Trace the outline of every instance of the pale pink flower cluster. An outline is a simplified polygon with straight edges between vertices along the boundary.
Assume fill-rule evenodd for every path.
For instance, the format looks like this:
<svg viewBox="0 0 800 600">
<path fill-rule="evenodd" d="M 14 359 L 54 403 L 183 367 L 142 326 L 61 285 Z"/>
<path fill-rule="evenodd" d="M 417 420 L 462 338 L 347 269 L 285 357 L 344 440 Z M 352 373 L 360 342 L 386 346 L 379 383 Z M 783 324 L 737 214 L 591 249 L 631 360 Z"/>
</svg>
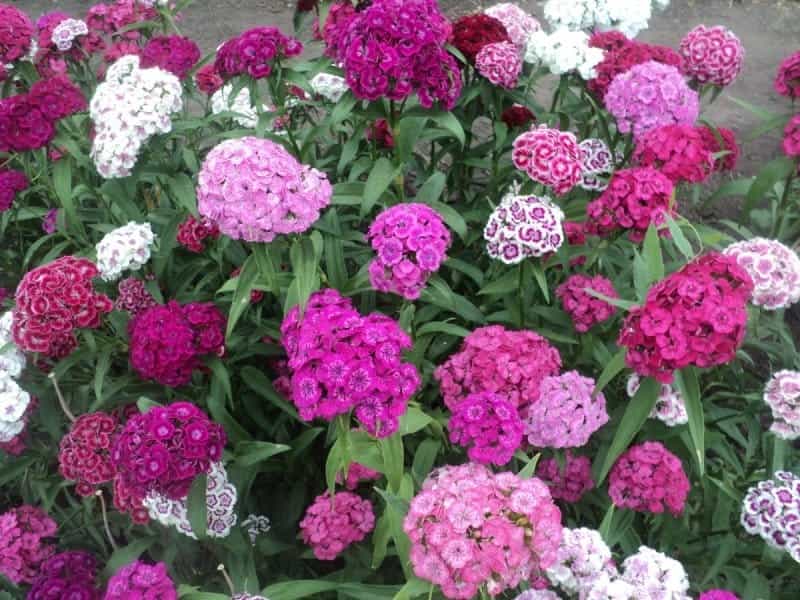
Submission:
<svg viewBox="0 0 800 600">
<path fill-rule="evenodd" d="M 580 182 L 583 172 L 583 152 L 574 134 L 547 127 L 546 125 L 538 125 L 517 137 L 513 144 L 512 159 L 516 168 L 527 173 L 531 179 L 552 188 L 556 195 L 563 195 Z"/>
<path fill-rule="evenodd" d="M 477 54 L 475 64 L 477 71 L 492 83 L 509 90 L 516 88 L 522 69 L 522 60 L 516 46 L 510 42 L 496 42 L 484 46 Z"/>
<path fill-rule="evenodd" d="M 667 427 L 673 427 L 688 423 L 688 415 L 685 406 L 685 401 L 679 389 L 670 384 L 661 384 L 658 398 L 655 405 L 650 413 L 649 418 L 657 419 L 663 422 Z M 626 390 L 629 397 L 633 398 L 637 392 L 640 386 L 640 378 L 638 374 L 634 373 L 629 376 L 626 386 Z"/>
<path fill-rule="evenodd" d="M 404 522 L 404 529 L 411 541 L 410 559 L 415 573 L 420 578 L 440 586 L 445 597 L 452 599 L 472 599 L 483 589 L 493 597 L 522 583 L 555 563 L 562 536 L 561 515 L 551 498 L 546 485 L 536 478 L 522 479 L 510 472 L 495 474 L 475 462 L 459 466 L 446 466 L 432 472 L 413 501 Z"/>
<path fill-rule="evenodd" d="M 485 464 L 503 465 L 509 462 L 523 440 L 523 423 L 514 405 L 509 402 L 501 395 L 489 392 L 471 394 L 454 408 L 448 427 L 450 433 L 449 438 L 451 442 L 468 448 L 468 455 L 471 460 Z"/>
<path fill-rule="evenodd" d="M 311 547 L 318 560 L 333 560 L 349 546 L 362 540 L 373 530 L 375 522 L 373 508 L 370 502 L 350 492 L 339 492 L 332 495 L 326 492 L 317 497 L 314 502 L 307 510 L 303 519 L 300 523 L 301 534 L 304 542 Z"/>
<path fill-rule="evenodd" d="M 618 573 L 616 568 L 600 573 L 581 593 L 580 600 L 691 600 L 688 595 L 689 583 L 685 569 L 681 563 L 646 546 L 641 546 L 638 551 L 624 561 Z"/>
<path fill-rule="evenodd" d="M 800 438 L 800 371 L 782 370 L 774 374 L 766 385 L 764 393 L 764 400 L 771 409 L 774 422 L 769 429 L 782 439 L 791 440 Z"/>
<path fill-rule="evenodd" d="M 531 445 L 539 448 L 550 447 L 554 448 L 579 447 L 587 443 L 590 436 L 608 421 L 605 397 L 601 392 L 593 396 L 595 384 L 594 379 L 582 376 L 576 371 L 569 371 L 560 375 L 547 377 L 541 382 L 538 400 L 528 408 L 526 423 L 526 433 L 528 441 Z"/>
<path fill-rule="evenodd" d="M 505 27 L 510 39 L 520 51 L 525 49 L 530 34 L 541 29 L 539 21 L 521 8 L 516 4 L 504 2 L 495 5 L 486 9 L 483 13 L 500 21 Z"/>
<path fill-rule="evenodd" d="M 767 310 L 775 310 L 788 307 L 800 301 L 800 258 L 795 251 L 778 241 L 757 237 L 732 244 L 725 249 L 724 254 L 732 256 L 736 261 L 750 276 L 755 285 L 751 298 L 752 303 Z"/>
<path fill-rule="evenodd" d="M 553 586 L 560 588 L 564 592 L 571 595 L 584 594 L 598 578 L 605 574 L 614 578 L 617 574 L 610 550 L 597 530 L 582 528 L 573 529 L 565 528 L 563 532 L 563 538 L 557 554 L 557 561 L 545 571 L 547 577 Z"/>
<path fill-rule="evenodd" d="M 563 229 L 564 212 L 547 197 L 507 194 L 490 216 L 484 229 L 484 238 L 487 242 L 487 252 L 490 257 L 497 259 L 506 264 L 517 264 L 530 257 L 538 257 L 555 252 L 563 244 L 565 237 Z"/>
</svg>

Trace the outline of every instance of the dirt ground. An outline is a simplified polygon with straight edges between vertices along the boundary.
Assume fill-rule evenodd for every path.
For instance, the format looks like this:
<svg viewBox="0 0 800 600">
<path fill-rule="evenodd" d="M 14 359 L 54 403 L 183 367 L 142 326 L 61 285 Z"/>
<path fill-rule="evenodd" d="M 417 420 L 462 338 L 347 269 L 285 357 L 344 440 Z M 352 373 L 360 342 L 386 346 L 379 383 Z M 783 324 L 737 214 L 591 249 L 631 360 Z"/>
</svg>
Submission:
<svg viewBox="0 0 800 600">
<path fill-rule="evenodd" d="M 642 40 L 676 47 L 685 33 L 697 24 L 723 25 L 733 30 L 742 40 L 747 51 L 744 72 L 705 113 L 704 117 L 718 125 L 732 128 L 741 139 L 758 125 L 757 118 L 728 99 L 727 94 L 775 112 L 789 112 L 789 102 L 772 91 L 772 82 L 777 65 L 784 56 L 800 48 L 800 0 L 673 0 L 669 8 L 652 19 L 650 29 L 639 35 Z M 247 27 L 258 25 L 276 25 L 290 32 L 294 2 L 283 0 L 195 0 L 180 25 L 184 33 L 196 39 L 205 50 L 211 51 L 221 42 Z M 779 152 L 779 135 L 775 135 L 744 144 L 740 169 L 749 174 Z M 81 0 L 10 0 L 35 18 L 44 12 L 58 10 L 81 17 L 92 2 Z M 452 15 L 468 13 L 495 3 L 472 0 L 439 0 L 445 10 Z M 523 0 L 519 4 L 539 16 L 543 2 Z"/>
</svg>

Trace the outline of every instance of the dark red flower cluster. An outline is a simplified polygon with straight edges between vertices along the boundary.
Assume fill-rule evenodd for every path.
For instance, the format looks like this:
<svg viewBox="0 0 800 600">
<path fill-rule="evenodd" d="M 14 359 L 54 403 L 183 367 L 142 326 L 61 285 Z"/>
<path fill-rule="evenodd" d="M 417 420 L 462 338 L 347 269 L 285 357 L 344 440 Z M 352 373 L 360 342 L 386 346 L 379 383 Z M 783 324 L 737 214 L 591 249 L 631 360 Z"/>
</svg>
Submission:
<svg viewBox="0 0 800 600">
<path fill-rule="evenodd" d="M 528 108 L 519 104 L 515 104 L 504 110 L 501 116 L 501 120 L 506 124 L 509 129 L 524 127 L 537 120 L 533 112 Z"/>
<path fill-rule="evenodd" d="M 246 74 L 255 79 L 260 79 L 269 76 L 276 60 L 298 56 L 303 51 L 303 45 L 298 39 L 284 35 L 277 27 L 258 27 L 246 31 L 224 43 L 218 52 L 214 65 L 218 73 L 225 79 L 238 75 Z"/>
<path fill-rule="evenodd" d="M 134 317 L 140 313 L 159 304 L 146 288 L 143 280 L 131 277 L 121 280 L 118 286 L 118 290 L 119 294 L 114 305 L 115 310 L 124 311 L 129 313 Z"/>
<path fill-rule="evenodd" d="M 141 68 L 159 67 L 174 74 L 180 79 L 184 78 L 200 59 L 201 53 L 199 46 L 190 38 L 177 35 L 157 36 L 150 39 L 144 48 L 141 55 Z"/>
<path fill-rule="evenodd" d="M 218 226 L 213 222 L 205 218 L 198 219 L 190 215 L 179 225 L 177 235 L 177 240 L 179 244 L 188 250 L 195 253 L 201 253 L 205 250 L 204 242 L 207 238 L 216 239 L 221 235 Z"/>
<path fill-rule="evenodd" d="M 300 13 L 309 12 L 313 10 L 317 7 L 318 0 L 297 0 L 296 11 Z"/>
<path fill-rule="evenodd" d="M 699 183 L 706 180 L 715 168 L 712 152 L 705 142 L 705 138 L 695 126 L 681 124 L 671 124 L 652 129 L 637 138 L 635 150 L 633 154 L 633 162 L 643 167 L 652 167 L 656 169 L 676 184 L 683 182 Z"/>
<path fill-rule="evenodd" d="M 736 141 L 735 133 L 731 130 L 726 128 L 719 128 L 713 129 L 707 126 L 698 126 L 696 129 L 703 139 L 705 145 L 713 155 L 725 151 L 729 153 L 715 159 L 714 166 L 714 172 L 730 171 L 735 169 L 737 163 L 740 155 L 740 150 Z"/>
<path fill-rule="evenodd" d="M 585 246 L 587 241 L 586 234 L 586 228 L 584 223 L 576 221 L 564 221 L 564 230 L 568 247 L 569 246 Z M 587 259 L 585 255 L 579 255 L 570 259 L 570 266 L 574 267 L 584 265 Z"/>
<path fill-rule="evenodd" d="M 20 171 L 9 169 L 0 169 L 0 213 L 8 210 L 12 205 L 15 198 L 18 193 L 28 188 L 29 184 L 28 179 L 24 173 Z"/>
<path fill-rule="evenodd" d="M 680 67 L 682 63 L 682 57 L 676 51 L 668 47 L 648 44 L 627 38 L 624 34 L 617 31 L 598 32 L 591 36 L 589 43 L 591 47 L 601 48 L 606 51 L 603 61 L 596 66 L 596 77 L 587 83 L 588 88 L 598 99 L 603 100 L 607 90 L 614 78 L 618 75 L 627 71 L 633 66 L 650 61 L 654 61 L 665 64 Z"/>
<path fill-rule="evenodd" d="M 86 552 L 80 551 L 68 551 L 56 554 L 43 563 L 39 575 L 27 595 L 25 600 L 100 600 L 102 593 L 96 586 L 96 579 L 98 572 L 98 564 L 94 556 Z"/>
<path fill-rule="evenodd" d="M 390 127 L 386 119 L 377 119 L 374 123 L 370 124 L 365 134 L 368 141 L 375 141 L 378 147 L 387 148 L 394 148 L 394 138 Z"/>
<path fill-rule="evenodd" d="M 495 18 L 482 13 L 463 16 L 454 22 L 451 41 L 452 45 L 461 52 L 470 63 L 474 64 L 477 55 L 481 49 L 487 45 L 500 42 L 511 42 L 508 33 L 502 22 Z"/>
<path fill-rule="evenodd" d="M 747 303 L 755 286 L 747 272 L 731 257 L 713 252 L 694 260 L 653 286 L 648 293 L 644 304 L 631 310 L 625 320 L 617 343 L 627 348 L 626 364 L 642 376 L 651 376 L 663 383 L 672 383 L 673 371 L 692 365 L 703 368 L 721 365 L 732 361 L 745 336 L 747 317 Z"/>
<path fill-rule="evenodd" d="M 777 74 L 774 83 L 774 87 L 777 93 L 794 99 L 800 97 L 800 51 L 797 51 L 784 59 L 779 66 Z"/>
<path fill-rule="evenodd" d="M 220 89 L 224 85 L 224 81 L 215 68 L 214 64 L 206 64 L 195 72 L 195 81 L 197 86 L 201 91 L 210 96 Z"/>
<path fill-rule="evenodd" d="M 28 53 L 34 32 L 34 26 L 26 14 L 12 5 L 0 3 L 0 64 L 12 63 Z"/>
<path fill-rule="evenodd" d="M 143 497 L 153 490 L 175 500 L 186 498 L 193 480 L 199 474 L 208 472 L 211 464 L 220 460 L 227 438 L 222 426 L 211 421 L 205 413 L 196 406 L 188 402 L 176 402 L 164 407 L 152 407 L 145 413 L 130 418 L 114 442 L 111 457 L 117 469 L 118 475 L 126 487 Z"/>
<path fill-rule="evenodd" d="M 12 328 L 14 342 L 24 351 L 41 353 L 51 358 L 59 359 L 69 355 L 77 346 L 75 328 L 97 328 L 100 324 L 102 315 L 112 310 L 113 304 L 107 296 L 95 292 L 91 280 L 98 275 L 98 268 L 88 259 L 64 256 L 48 264 L 29 271 L 23 278 L 16 291 L 16 303 Z"/>
<path fill-rule="evenodd" d="M 671 181 L 657 170 L 647 167 L 618 170 L 612 177 L 606 190 L 596 199 L 587 205 L 587 219 L 585 230 L 587 234 L 602 237 L 608 237 L 621 230 L 627 231 L 630 240 L 637 243 L 642 241 L 648 228 L 652 224 L 660 226 L 664 223 L 666 215 L 672 212 L 672 195 L 674 187 Z M 666 229 L 661 231 L 666 235 Z"/>
<path fill-rule="evenodd" d="M 58 456 L 60 473 L 65 479 L 77 482 L 76 492 L 83 497 L 92 495 L 100 484 L 108 482 L 114 478 L 116 471 L 110 456 L 111 449 L 118 426 L 118 420 L 112 415 L 100 412 L 81 415 L 73 424 L 69 432 L 62 438 Z"/>
<path fill-rule="evenodd" d="M 130 347 L 130 358 L 133 368 L 142 378 L 154 380 L 166 386 L 175 387 L 187 384 L 191 381 L 192 372 L 201 366 L 200 356 L 211 354 L 221 355 L 224 351 L 224 332 L 226 320 L 218 308 L 211 303 L 190 303 L 183 305 L 171 300 L 167 305 L 158 305 L 148 309 L 138 315 L 129 323 Z"/>
</svg>

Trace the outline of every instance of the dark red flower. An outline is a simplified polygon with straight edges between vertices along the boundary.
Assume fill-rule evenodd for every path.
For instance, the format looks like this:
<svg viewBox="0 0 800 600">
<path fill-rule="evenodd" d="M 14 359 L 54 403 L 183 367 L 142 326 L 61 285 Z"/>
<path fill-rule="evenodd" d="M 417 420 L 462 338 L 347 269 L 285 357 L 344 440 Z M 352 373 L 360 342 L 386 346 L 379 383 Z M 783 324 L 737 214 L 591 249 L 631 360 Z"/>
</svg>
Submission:
<svg viewBox="0 0 800 600">
<path fill-rule="evenodd" d="M 452 43 L 467 59 L 470 63 L 474 64 L 476 56 L 484 46 L 499 42 L 511 42 L 506 29 L 499 20 L 485 14 L 481 13 L 465 16 L 454 22 L 452 33 Z"/>
</svg>

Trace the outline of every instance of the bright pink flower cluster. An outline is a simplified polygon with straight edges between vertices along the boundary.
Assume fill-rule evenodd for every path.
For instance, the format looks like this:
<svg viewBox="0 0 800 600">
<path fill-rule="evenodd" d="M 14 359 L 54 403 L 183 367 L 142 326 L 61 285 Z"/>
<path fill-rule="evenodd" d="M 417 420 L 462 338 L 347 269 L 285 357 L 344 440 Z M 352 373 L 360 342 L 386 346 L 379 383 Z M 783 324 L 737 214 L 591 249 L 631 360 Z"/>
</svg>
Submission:
<svg viewBox="0 0 800 600">
<path fill-rule="evenodd" d="M 452 24 L 452 34 L 451 43 L 469 62 L 474 64 L 477 56 L 482 49 L 491 44 L 511 41 L 505 26 L 498 19 L 486 14 L 479 13 L 462 16 Z"/>
<path fill-rule="evenodd" d="M 286 349 L 292 374 L 291 382 L 292 398 L 302 419 L 311 420 L 318 417 L 328 420 L 354 409 L 359 422 L 371 435 L 386 437 L 397 431 L 400 416 L 406 412 L 408 401 L 420 386 L 421 380 L 415 365 L 403 361 L 402 352 L 412 346 L 411 339 L 392 318 L 376 313 L 362 317 L 349 300 L 342 297 L 336 290 L 328 289 L 312 294 L 303 314 L 297 305 L 287 313 L 281 326 L 282 342 Z"/>
<path fill-rule="evenodd" d="M 100 484 L 111 481 L 117 472 L 111 458 L 111 449 L 118 427 L 118 421 L 113 415 L 100 412 L 82 415 L 75 421 L 67 434 L 62 438 L 58 455 L 59 471 L 64 478 L 77 483 L 76 492 L 82 496 L 91 496 Z"/>
<path fill-rule="evenodd" d="M 178 243 L 189 251 L 196 253 L 201 253 L 205 250 L 204 241 L 207 239 L 217 239 L 220 235 L 219 227 L 212 221 L 204 217 L 197 219 L 190 214 L 178 227 L 177 238 Z"/>
<path fill-rule="evenodd" d="M 635 244 L 643 241 L 647 230 L 651 224 L 661 227 L 665 222 L 665 216 L 673 211 L 672 203 L 673 183 L 664 175 L 655 169 L 648 167 L 622 169 L 614 173 L 606 190 L 597 198 L 587 205 L 586 234 L 607 238 L 621 230 L 628 232 L 628 236 Z M 668 230 L 662 229 L 662 234 L 666 234 Z"/>
<path fill-rule="evenodd" d="M 595 379 L 582 376 L 576 371 L 569 371 L 559 375 L 545 377 L 541 382 L 538 400 L 529 406 L 526 418 L 525 431 L 529 444 L 539 448 L 550 447 L 554 448 L 579 447 L 587 443 L 590 436 L 608 421 L 605 398 L 602 392 L 594 395 Z"/>
<path fill-rule="evenodd" d="M 537 466 L 536 475 L 549 486 L 551 495 L 555 499 L 571 503 L 577 503 L 585 493 L 594 488 L 594 482 L 592 477 L 591 462 L 588 457 L 574 455 L 568 450 L 565 455 L 563 470 L 556 458 L 550 457 L 542 459 Z"/>
<path fill-rule="evenodd" d="M 342 64 L 348 84 L 356 97 L 373 101 L 384 97 L 396 101 L 402 101 L 416 92 L 423 107 L 430 108 L 438 100 L 446 110 L 452 109 L 460 95 L 462 86 L 461 75 L 457 60 L 444 48 L 451 33 L 450 23 L 439 10 L 436 0 L 374 0 L 368 7 L 355 13 L 348 21 L 345 29 L 337 43 L 338 59 Z"/>
<path fill-rule="evenodd" d="M 353 491 L 357 489 L 359 483 L 366 481 L 373 481 L 381 478 L 382 474 L 359 463 L 351 463 L 347 471 L 346 479 L 342 477 L 341 473 L 337 474 L 336 482 L 340 484 L 344 484 L 347 489 Z"/>
<path fill-rule="evenodd" d="M 434 377 L 438 381 L 445 404 L 451 411 L 471 394 L 481 392 L 493 392 L 504 397 L 520 410 L 537 401 L 541 382 L 544 377 L 557 374 L 561 367 L 561 358 L 557 349 L 544 338 L 533 331 L 511 331 L 500 325 L 491 325 L 476 329 L 465 338 L 460 350 L 435 370 Z"/>
<path fill-rule="evenodd" d="M 132 40 L 140 38 L 141 34 L 135 27 L 123 32 L 119 30 L 136 23 L 154 19 L 158 14 L 151 1 L 149 6 L 140 0 L 115 0 L 109 4 L 103 3 L 95 4 L 88 9 L 86 21 L 89 29 L 98 34 L 105 34 Z"/>
<path fill-rule="evenodd" d="M 592 277 L 581 274 L 574 274 L 556 289 L 556 295 L 561 302 L 563 310 L 568 313 L 573 322 L 576 331 L 584 333 L 596 324 L 601 323 L 611 318 L 616 311 L 615 307 L 604 300 L 590 294 L 589 289 L 615 299 L 619 297 L 612 283 L 609 279 L 599 275 Z"/>
<path fill-rule="evenodd" d="M 379 291 L 396 293 L 411 301 L 417 299 L 431 274 L 437 271 L 444 260 L 451 243 L 451 236 L 440 215 L 427 205 L 419 203 L 407 203 L 394 206 L 380 213 L 372 223 L 366 236 L 377 255 L 369 264 L 370 283 Z"/>
<path fill-rule="evenodd" d="M 674 371 L 692 365 L 703 368 L 721 365 L 733 360 L 737 349 L 744 339 L 747 319 L 746 305 L 753 291 L 753 282 L 747 272 L 738 265 L 734 258 L 713 252 L 694 260 L 656 284 L 649 290 L 644 305 L 631 309 L 623 324 L 617 344 L 627 348 L 626 364 L 642 376 L 652 376 L 662 383 L 672 383 Z"/>
<path fill-rule="evenodd" d="M 224 43 L 218 51 L 214 65 L 217 72 L 225 80 L 237 75 L 248 75 L 255 79 L 267 78 L 272 72 L 274 63 L 278 62 L 282 59 L 298 56 L 303 50 L 303 45 L 298 39 L 284 35 L 277 27 L 257 27 L 246 31 Z"/>
<path fill-rule="evenodd" d="M 704 592 L 699 596 L 698 600 L 740 600 L 738 596 L 734 593 L 730 591 L 726 590 L 718 589 L 710 590 Z"/>
<path fill-rule="evenodd" d="M 177 600 L 178 596 L 173 582 L 168 575 L 166 565 L 160 562 L 153 565 L 149 565 L 141 561 L 137 560 L 119 569 L 110 579 L 103 600 L 136 600 L 140 599 L 155 600 Z"/>
<path fill-rule="evenodd" d="M 142 51 L 140 64 L 142 68 L 158 67 L 174 74 L 180 79 L 184 78 L 200 59 L 201 53 L 199 46 L 190 38 L 177 35 L 157 36 L 150 39 Z"/>
<path fill-rule="evenodd" d="M 702 137 L 705 145 L 712 155 L 726 150 L 728 153 L 715 159 L 714 166 L 714 172 L 730 171 L 735 168 L 739 157 L 740 151 L 736 141 L 735 133 L 731 130 L 726 128 L 718 128 L 712 129 L 706 125 L 695 128 Z"/>
<path fill-rule="evenodd" d="M 693 125 L 699 114 L 699 97 L 697 92 L 689 88 L 678 68 L 653 61 L 649 61 L 633 66 L 627 71 L 616 76 L 610 85 L 604 99 L 606 107 L 616 119 L 619 130 L 624 133 L 632 132 L 637 137 L 657 127 L 675 123 Z"/>
<path fill-rule="evenodd" d="M 694 183 L 705 181 L 713 171 L 715 163 L 712 152 L 699 128 L 683 124 L 673 124 L 654 128 L 637 138 L 633 161 L 642 167 L 652 167 L 658 170 L 675 184 L 684 181 Z"/>
<path fill-rule="evenodd" d="M 206 158 L 199 173 L 197 192 L 199 213 L 217 224 L 222 233 L 234 239 L 252 242 L 269 242 L 279 235 L 304 232 L 319 218 L 321 210 L 330 204 L 332 188 L 325 174 L 318 170 L 300 163 L 280 145 L 269 140 L 249 136 L 225 141 L 212 148 Z"/>
<path fill-rule="evenodd" d="M 187 384 L 191 381 L 192 372 L 201 366 L 200 356 L 211 354 L 222 355 L 224 351 L 224 334 L 226 319 L 213 303 L 190 303 L 183 305 L 171 300 L 167 305 L 156 305 L 139 314 L 129 322 L 130 348 L 130 360 L 134 369 L 142 378 L 154 380 L 166 386 L 175 387 Z"/>
<path fill-rule="evenodd" d="M 322 33 L 319 29 L 319 20 L 315 18 L 313 26 L 315 38 L 325 41 L 325 55 L 332 58 L 336 58 L 342 50 L 341 44 L 350 22 L 356 12 L 355 7 L 350 0 L 341 0 L 331 4 L 325 24 Z"/>
<path fill-rule="evenodd" d="M 504 465 L 508 463 L 521 444 L 523 435 L 523 423 L 515 406 L 509 402 L 501 395 L 490 392 L 479 392 L 468 395 L 464 401 L 456 405 L 448 425 L 450 442 L 466 448 L 470 460 L 484 464 Z"/>
<path fill-rule="evenodd" d="M 152 407 L 145 413 L 134 416 L 128 420 L 113 443 L 111 458 L 117 469 L 119 478 L 131 489 L 143 496 L 152 490 L 175 500 L 185 499 L 193 480 L 199 474 L 208 472 L 211 463 L 219 461 L 227 439 L 223 427 L 210 420 L 204 412 L 190 402 L 175 402 L 164 407 Z"/>
<path fill-rule="evenodd" d="M 375 519 L 373 508 L 370 502 L 350 492 L 340 492 L 330 495 L 326 492 L 318 496 L 306 511 L 304 518 L 300 522 L 300 528 L 303 541 L 312 548 L 315 556 L 320 560 L 333 560 L 349 546 L 362 540 L 374 529 Z"/>
<path fill-rule="evenodd" d="M 733 82 L 740 72 L 743 66 L 745 52 L 742 43 L 732 31 L 722 26 L 712 26 L 698 25 L 686 34 L 680 44 L 679 50 L 683 60 L 683 72 L 703 84 L 707 83 L 719 86 L 726 86 Z"/>
<path fill-rule="evenodd" d="M 540 125 L 518 136 L 513 143 L 512 159 L 516 168 L 527 173 L 530 178 L 552 188 L 558 196 L 567 192 L 581 180 L 582 172 L 583 153 L 574 134 Z"/>
<path fill-rule="evenodd" d="M 34 26 L 26 14 L 10 4 L 0 3 L 0 64 L 12 63 L 28 53 L 34 32 Z"/>
<path fill-rule="evenodd" d="M 51 358 L 59 359 L 68 355 L 77 347 L 76 328 L 99 328 L 103 314 L 111 311 L 114 305 L 106 295 L 95 293 L 91 280 L 99 274 L 96 266 L 87 259 L 70 256 L 64 256 L 48 264 L 31 270 L 24 276 L 17 289 L 12 331 L 15 344 L 24 351 L 41 353 Z"/>
<path fill-rule="evenodd" d="M 659 442 L 647 442 L 630 448 L 617 459 L 609 474 L 609 494 L 615 506 L 640 512 L 661 513 L 667 510 L 675 516 L 682 514 L 690 488 L 690 483 L 685 473 L 680 459 L 669 451 Z"/>
<path fill-rule="evenodd" d="M 522 60 L 516 46 L 510 42 L 499 42 L 484 46 L 477 54 L 475 63 L 477 71 L 492 83 L 510 90 L 516 88 L 522 69 Z"/>
<path fill-rule="evenodd" d="M 29 187 L 29 181 L 26 175 L 20 171 L 9 169 L 0 169 L 0 213 L 10 209 L 17 194 Z"/>
<path fill-rule="evenodd" d="M 115 310 L 128 312 L 133 317 L 158 304 L 156 300 L 145 287 L 145 283 L 140 279 L 130 277 L 121 280 L 118 286 L 118 290 L 119 294 L 114 304 Z"/>
<path fill-rule="evenodd" d="M 516 4 L 508 2 L 504 2 L 491 6 L 485 10 L 484 14 L 499 20 L 505 27 L 511 42 L 515 44 L 520 51 L 524 51 L 528 39 L 532 33 L 541 29 L 539 21 Z"/>
<path fill-rule="evenodd" d="M 57 530 L 56 522 L 42 510 L 31 505 L 21 505 L 0 515 L 0 573 L 13 583 L 32 583 L 38 576 L 42 563 L 54 553 L 55 547 L 46 539 L 54 537 Z"/>
<path fill-rule="evenodd" d="M 784 59 L 779 66 L 774 83 L 774 89 L 781 95 L 793 98 L 800 97 L 800 51 L 797 51 Z"/>
<path fill-rule="evenodd" d="M 786 125 L 784 131 L 784 138 L 782 144 L 783 150 L 786 155 L 792 157 L 800 157 L 800 113 L 791 118 Z"/>
<path fill-rule="evenodd" d="M 56 554 L 43 563 L 38 577 L 29 591 L 26 600 L 100 600 L 101 592 L 96 586 L 96 580 L 98 573 L 98 566 L 96 558 L 87 552 L 79 551 L 67 551 Z"/>
<path fill-rule="evenodd" d="M 195 81 L 197 86 L 201 91 L 210 96 L 223 87 L 224 81 L 215 68 L 213 64 L 206 64 L 197 70 L 195 74 Z"/>
<path fill-rule="evenodd" d="M 493 597 L 540 574 L 555 562 L 562 536 L 561 513 L 552 500 L 546 485 L 536 478 L 522 479 L 510 472 L 494 474 L 487 467 L 474 463 L 458 466 L 445 466 L 431 473 L 413 500 L 404 522 L 404 530 L 411 540 L 410 560 L 416 575 L 439 586 L 447 599 L 473 599 L 482 587 Z"/>
</svg>

